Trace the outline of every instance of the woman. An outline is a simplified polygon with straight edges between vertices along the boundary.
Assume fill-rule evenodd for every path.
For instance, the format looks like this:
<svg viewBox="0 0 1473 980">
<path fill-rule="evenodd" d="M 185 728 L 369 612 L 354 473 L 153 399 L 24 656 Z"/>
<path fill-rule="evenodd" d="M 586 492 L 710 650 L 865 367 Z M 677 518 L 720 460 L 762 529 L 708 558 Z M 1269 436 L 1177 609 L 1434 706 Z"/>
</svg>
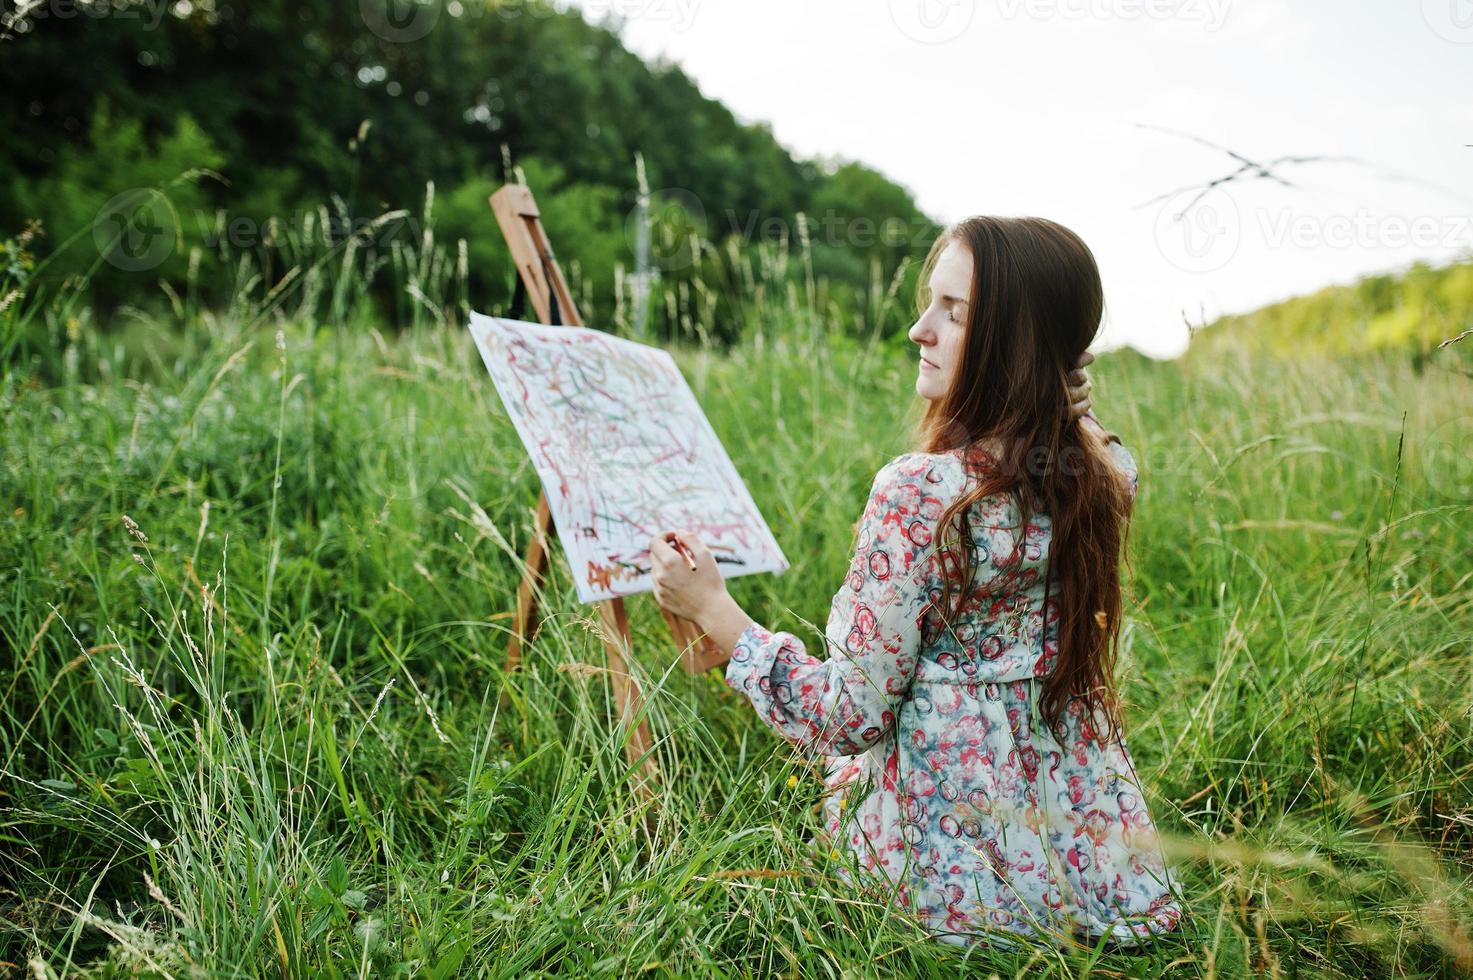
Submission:
<svg viewBox="0 0 1473 980">
<path fill-rule="evenodd" d="M 826 623 L 827 657 L 816 657 L 791 633 L 769 631 L 746 615 L 728 594 L 708 548 L 693 534 L 680 535 L 698 561 L 694 573 L 663 532 L 651 541 L 655 594 L 662 607 L 695 621 L 731 654 L 725 677 L 768 725 L 806 754 L 825 759 L 827 832 L 834 846 L 847 848 L 863 869 L 892 883 L 896 900 L 941 940 L 965 945 L 987 932 L 1131 944 L 1174 928 L 1182 916 L 1119 724 L 1112 670 L 1121 616 L 1120 558 L 1137 477 L 1132 456 L 1076 405 L 1089 391 L 1082 369 L 1102 317 L 1103 293 L 1093 254 L 1073 232 L 1047 219 L 973 217 L 942 234 L 928 255 L 923 280 L 930 294 L 909 336 L 920 347 L 916 392 L 929 403 L 910 451 L 892 460 L 876 475 L 858 530 L 858 547 Z"/>
</svg>

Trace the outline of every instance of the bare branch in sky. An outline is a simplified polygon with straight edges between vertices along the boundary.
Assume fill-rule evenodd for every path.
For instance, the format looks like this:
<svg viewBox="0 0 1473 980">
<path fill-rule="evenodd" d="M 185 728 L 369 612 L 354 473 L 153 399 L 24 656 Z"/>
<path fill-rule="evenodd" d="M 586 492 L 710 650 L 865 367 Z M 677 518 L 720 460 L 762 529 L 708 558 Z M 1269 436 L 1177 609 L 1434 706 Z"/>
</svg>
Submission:
<svg viewBox="0 0 1473 980">
<path fill-rule="evenodd" d="M 1135 127 L 1174 135 L 1222 152 L 1240 164 L 1237 169 L 1202 184 L 1187 185 L 1157 196 L 1136 206 L 1137 208 L 1146 207 L 1191 190 L 1198 191 L 1174 218 L 1179 221 L 1203 197 L 1219 186 L 1241 179 L 1267 179 L 1288 187 L 1297 187 L 1294 183 L 1277 172 L 1277 168 L 1312 163 L 1355 163 L 1368 166 L 1365 161 L 1352 156 L 1302 155 L 1280 156 L 1266 162 L 1260 162 L 1229 148 L 1192 134 L 1150 124 L 1134 123 Z"/>
</svg>

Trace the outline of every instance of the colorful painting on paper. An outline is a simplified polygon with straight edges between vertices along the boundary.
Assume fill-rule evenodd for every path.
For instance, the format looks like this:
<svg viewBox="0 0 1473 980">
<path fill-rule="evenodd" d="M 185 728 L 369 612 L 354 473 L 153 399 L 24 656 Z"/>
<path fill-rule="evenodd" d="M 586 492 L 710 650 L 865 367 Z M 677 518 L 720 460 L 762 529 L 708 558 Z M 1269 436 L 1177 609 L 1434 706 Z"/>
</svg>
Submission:
<svg viewBox="0 0 1473 980">
<path fill-rule="evenodd" d="M 788 562 L 672 357 L 667 352 L 588 328 L 544 325 L 472 314 L 470 328 L 483 360 L 542 481 L 559 538 L 570 563 L 580 601 L 589 602 L 651 590 L 648 542 L 661 529 L 691 529 L 709 546 L 724 577 L 787 570 Z"/>
</svg>

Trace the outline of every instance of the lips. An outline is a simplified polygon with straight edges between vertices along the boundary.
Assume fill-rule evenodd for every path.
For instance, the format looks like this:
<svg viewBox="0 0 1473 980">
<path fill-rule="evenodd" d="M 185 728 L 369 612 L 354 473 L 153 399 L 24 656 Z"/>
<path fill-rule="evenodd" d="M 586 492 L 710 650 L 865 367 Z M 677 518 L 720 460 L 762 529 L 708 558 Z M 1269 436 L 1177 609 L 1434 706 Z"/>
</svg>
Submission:
<svg viewBox="0 0 1473 980">
<path fill-rule="evenodd" d="M 936 370 L 938 366 L 921 356 L 920 361 L 922 369 L 927 369 Z"/>
</svg>

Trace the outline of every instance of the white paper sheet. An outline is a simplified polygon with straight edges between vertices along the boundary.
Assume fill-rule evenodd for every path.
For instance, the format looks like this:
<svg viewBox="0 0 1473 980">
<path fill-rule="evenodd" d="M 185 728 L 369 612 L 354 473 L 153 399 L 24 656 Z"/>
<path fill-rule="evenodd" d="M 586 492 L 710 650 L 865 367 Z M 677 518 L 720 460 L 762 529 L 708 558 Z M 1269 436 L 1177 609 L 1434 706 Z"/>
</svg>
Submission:
<svg viewBox="0 0 1473 980">
<path fill-rule="evenodd" d="M 543 484 L 557 531 L 570 565 L 580 601 L 589 602 L 651 590 L 649 539 L 663 529 L 694 531 L 708 545 L 724 578 L 762 572 L 784 572 L 790 565 L 669 352 L 592 329 L 509 320 L 472 313 L 469 326 L 488 371 Z"/>
</svg>

